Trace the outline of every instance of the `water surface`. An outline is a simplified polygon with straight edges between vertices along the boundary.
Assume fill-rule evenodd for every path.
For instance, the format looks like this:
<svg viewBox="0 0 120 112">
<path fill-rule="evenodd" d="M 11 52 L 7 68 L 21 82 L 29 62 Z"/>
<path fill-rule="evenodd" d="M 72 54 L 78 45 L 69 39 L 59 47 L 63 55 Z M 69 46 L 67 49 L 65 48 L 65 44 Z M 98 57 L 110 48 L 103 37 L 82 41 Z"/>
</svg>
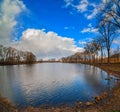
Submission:
<svg viewBox="0 0 120 112">
<path fill-rule="evenodd" d="M 57 63 L 40 63 L 42 64 L 24 65 L 4 66 L 0 66 L 0 94 L 5 97 L 9 99 L 10 102 L 17 105 L 21 107 L 27 106 L 29 105 L 36 106 L 36 107 L 44 104 L 47 105 L 54 105 L 54 106 L 62 104 L 74 105 L 79 100 L 84 102 L 89 100 L 93 100 L 93 96 L 100 95 L 103 91 L 107 91 L 111 89 L 110 88 L 114 86 L 115 82 L 114 80 L 105 80 L 105 78 L 110 77 L 116 78 L 113 76 L 111 76 L 105 72 L 98 68 L 89 65 L 77 64 Z"/>
</svg>

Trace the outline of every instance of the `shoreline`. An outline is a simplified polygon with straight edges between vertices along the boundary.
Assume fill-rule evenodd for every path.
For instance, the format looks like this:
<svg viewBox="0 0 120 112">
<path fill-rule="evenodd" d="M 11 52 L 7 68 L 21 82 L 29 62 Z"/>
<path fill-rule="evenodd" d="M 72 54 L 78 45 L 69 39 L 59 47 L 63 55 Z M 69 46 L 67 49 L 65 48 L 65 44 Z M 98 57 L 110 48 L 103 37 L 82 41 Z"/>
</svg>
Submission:
<svg viewBox="0 0 120 112">
<path fill-rule="evenodd" d="M 11 104 L 8 100 L 4 98 L 0 95 L 0 112 L 18 112 L 18 111 L 17 107 Z"/>
<path fill-rule="evenodd" d="M 95 98 L 93 102 L 85 102 L 85 103 L 78 101 L 80 102 L 76 102 L 76 105 L 72 107 L 72 106 L 63 105 L 61 106 L 54 106 L 56 107 L 52 106 L 53 107 L 45 106 L 41 106 L 37 107 L 27 106 L 26 108 L 22 108 L 20 109 L 11 105 L 12 104 L 8 103 L 7 104 L 9 108 L 14 107 L 14 111 L 4 111 L 7 112 L 119 112 L 120 110 L 120 95 L 119 97 L 120 91 L 120 80 L 118 80 L 118 84 L 113 87 L 111 91 L 112 94 L 104 92 L 102 95 L 98 96 L 96 96 L 97 100 L 97 102 Z M 101 64 L 97 64 L 95 65 L 91 65 L 96 67 L 97 67 L 112 75 L 116 76 L 116 77 L 120 78 L 120 64 L 110 64 L 109 66 L 106 64 L 99 65 Z M 6 103 L 3 102 L 5 107 Z M 6 101 L 8 102 L 7 99 Z M 92 64 L 88 64 L 90 65 Z M 102 98 L 103 97 L 105 98 Z M 113 106 L 115 107 L 112 107 Z"/>
</svg>

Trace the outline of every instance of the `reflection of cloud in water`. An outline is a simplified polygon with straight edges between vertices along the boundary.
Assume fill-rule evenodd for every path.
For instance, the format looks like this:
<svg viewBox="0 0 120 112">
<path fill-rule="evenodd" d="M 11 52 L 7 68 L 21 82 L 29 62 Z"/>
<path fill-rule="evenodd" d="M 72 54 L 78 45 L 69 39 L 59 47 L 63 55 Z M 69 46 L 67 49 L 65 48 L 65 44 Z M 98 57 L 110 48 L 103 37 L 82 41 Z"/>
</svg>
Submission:
<svg viewBox="0 0 120 112">
<path fill-rule="evenodd" d="M 25 90 L 26 90 L 26 92 L 36 91 L 37 89 L 49 91 L 50 93 L 50 91 L 54 91 L 56 88 L 69 85 L 69 84 L 73 82 L 72 81 L 78 77 L 78 73 L 75 66 L 70 67 L 69 64 L 66 66 L 62 66 L 62 64 L 56 64 L 56 66 L 49 66 L 51 65 L 46 63 L 44 64 L 40 64 L 39 66 L 37 65 L 31 66 L 33 65 L 29 66 L 24 65 L 18 70 L 16 70 L 20 72 L 19 73 L 19 79 L 21 83 L 21 87 Z M 22 70 L 22 73 L 20 73 L 21 72 Z"/>
<path fill-rule="evenodd" d="M 108 75 L 104 72 L 101 73 L 101 69 L 95 68 L 91 66 L 78 64 L 54 63 L 42 63 L 40 64 L 29 65 L 25 65 L 5 66 L 0 68 L 0 93 L 1 93 L 6 97 L 8 97 L 11 101 L 16 103 L 16 102 L 21 105 L 25 105 L 30 104 L 37 105 L 46 103 L 46 104 L 51 102 L 55 104 L 61 102 L 67 103 L 68 102 L 73 103 L 71 102 L 76 102 L 76 100 L 82 100 L 84 101 L 97 94 L 99 94 L 104 87 L 107 87 L 107 82 L 104 78 Z"/>
</svg>

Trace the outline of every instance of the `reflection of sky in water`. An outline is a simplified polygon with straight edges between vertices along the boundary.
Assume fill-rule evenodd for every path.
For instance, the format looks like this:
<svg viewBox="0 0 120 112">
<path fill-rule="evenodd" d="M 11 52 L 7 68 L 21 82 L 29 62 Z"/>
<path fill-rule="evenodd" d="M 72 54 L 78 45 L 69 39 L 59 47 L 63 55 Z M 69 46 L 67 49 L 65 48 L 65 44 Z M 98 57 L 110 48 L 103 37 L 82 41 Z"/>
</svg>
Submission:
<svg viewBox="0 0 120 112">
<path fill-rule="evenodd" d="M 38 106 L 41 104 L 51 104 L 55 105 L 63 103 L 70 104 L 74 104 L 77 100 L 83 101 L 92 100 L 93 97 L 100 94 L 104 91 L 109 90 L 110 87 L 114 85 L 114 80 L 111 80 L 109 84 L 107 79 L 106 81 L 105 78 L 107 78 L 108 74 L 95 67 L 87 65 L 77 64 L 54 63 L 40 63 L 42 64 L 26 65 L 5 66 L 0 66 L 0 92 L 3 96 L 7 98 L 13 103 L 17 104 L 21 106 L 30 105 Z"/>
</svg>

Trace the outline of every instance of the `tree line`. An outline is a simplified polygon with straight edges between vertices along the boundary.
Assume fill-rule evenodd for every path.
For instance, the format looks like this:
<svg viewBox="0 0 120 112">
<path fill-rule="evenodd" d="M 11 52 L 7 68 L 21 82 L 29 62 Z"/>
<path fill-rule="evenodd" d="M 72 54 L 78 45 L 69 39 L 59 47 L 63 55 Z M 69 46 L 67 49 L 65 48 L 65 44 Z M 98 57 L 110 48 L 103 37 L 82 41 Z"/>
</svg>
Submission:
<svg viewBox="0 0 120 112">
<path fill-rule="evenodd" d="M 102 7 L 99 8 L 99 13 L 97 17 L 97 23 L 98 21 L 97 28 L 99 33 L 98 36 L 91 40 L 93 41 L 90 42 L 85 44 L 84 47 L 85 51 L 87 54 L 91 54 L 92 58 L 88 58 L 93 61 L 94 60 L 98 59 L 98 57 L 99 57 L 101 61 L 99 62 L 103 63 L 103 59 L 105 56 L 106 53 L 107 55 L 107 61 L 108 65 L 110 62 L 111 52 L 113 43 L 115 39 L 119 36 L 120 32 L 120 0 L 108 0 L 107 2 L 106 0 L 106 4 L 105 2 Z M 117 50 L 118 52 L 115 53 L 119 55 L 119 49 L 120 49 L 118 45 L 116 52 Z M 115 49 L 115 44 L 114 47 Z"/>
<path fill-rule="evenodd" d="M 0 63 L 1 65 L 8 64 L 15 64 L 30 63 L 34 63 L 36 61 L 36 57 L 32 52 L 24 51 L 20 51 L 14 48 L 10 47 L 5 47 L 2 45 L 0 45 Z"/>
</svg>

